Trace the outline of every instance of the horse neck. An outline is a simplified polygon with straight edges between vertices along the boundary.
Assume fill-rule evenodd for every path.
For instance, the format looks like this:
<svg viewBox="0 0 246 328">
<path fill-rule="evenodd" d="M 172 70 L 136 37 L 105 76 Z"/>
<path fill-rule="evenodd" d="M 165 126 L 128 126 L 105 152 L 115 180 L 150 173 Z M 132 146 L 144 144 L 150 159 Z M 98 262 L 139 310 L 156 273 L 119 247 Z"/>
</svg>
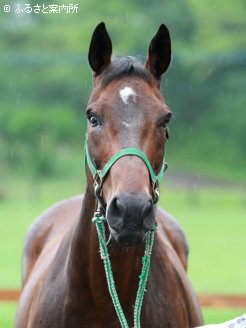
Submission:
<svg viewBox="0 0 246 328">
<path fill-rule="evenodd" d="M 95 198 L 89 187 L 87 187 L 83 202 L 82 209 L 73 233 L 68 263 L 68 268 L 69 280 L 71 284 L 71 288 L 75 293 L 80 290 L 79 286 L 84 289 L 87 288 L 87 293 L 83 292 L 92 302 L 97 307 L 97 311 L 101 311 L 106 314 L 109 310 L 114 311 L 114 309 L 108 305 L 112 303 L 109 297 L 108 289 L 103 264 L 99 252 L 99 247 L 96 229 L 95 225 L 90 221 L 93 217 L 96 206 Z M 117 290 L 121 304 L 126 313 L 132 311 L 132 304 L 134 303 L 138 286 L 138 281 L 141 270 L 141 261 L 144 251 L 144 245 L 129 247 L 121 247 L 111 243 L 109 246 L 109 252 L 112 268 Z"/>
</svg>

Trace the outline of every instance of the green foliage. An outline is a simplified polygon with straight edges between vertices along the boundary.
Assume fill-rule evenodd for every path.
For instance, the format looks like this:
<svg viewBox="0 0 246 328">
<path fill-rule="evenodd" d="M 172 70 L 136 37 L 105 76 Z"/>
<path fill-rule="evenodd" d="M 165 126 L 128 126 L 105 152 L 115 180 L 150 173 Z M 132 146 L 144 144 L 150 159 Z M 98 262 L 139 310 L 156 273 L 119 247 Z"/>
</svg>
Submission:
<svg viewBox="0 0 246 328">
<path fill-rule="evenodd" d="M 36 175 L 45 175 L 53 173 L 56 161 L 56 155 L 59 154 L 60 149 L 73 146 L 79 148 L 81 141 L 80 133 L 82 125 L 78 120 L 76 114 L 67 107 L 61 104 L 56 104 L 50 109 L 31 105 L 21 106 L 15 112 L 13 116 L 8 114 L 12 111 L 6 106 L 0 113 L 0 126 L 2 139 L 6 141 L 1 143 L 2 148 L 2 152 L 9 165 L 16 168 L 20 166 L 25 166 L 28 170 L 33 169 L 32 173 Z"/>
</svg>

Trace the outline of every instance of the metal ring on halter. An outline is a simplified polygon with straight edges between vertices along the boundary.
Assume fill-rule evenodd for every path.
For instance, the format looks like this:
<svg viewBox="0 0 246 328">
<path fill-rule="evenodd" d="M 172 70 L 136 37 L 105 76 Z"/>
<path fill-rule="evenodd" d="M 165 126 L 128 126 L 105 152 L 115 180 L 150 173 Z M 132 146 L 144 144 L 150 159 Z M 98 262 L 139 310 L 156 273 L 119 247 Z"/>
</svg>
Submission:
<svg viewBox="0 0 246 328">
<path fill-rule="evenodd" d="M 100 171 L 98 170 L 95 175 L 94 178 L 94 192 L 97 193 L 98 193 L 99 189 L 101 189 L 102 185 L 102 179 L 100 175 Z"/>
<path fill-rule="evenodd" d="M 152 183 L 153 191 L 153 201 L 155 205 L 158 201 L 159 199 L 159 185 L 158 180 L 157 178 L 153 184 Z"/>
<path fill-rule="evenodd" d="M 101 171 L 99 169 L 96 173 L 96 175 L 94 177 L 94 185 L 93 183 L 94 189 L 94 193 L 97 199 L 102 211 L 105 212 L 106 208 L 106 204 L 103 198 L 102 189 L 103 179 L 101 175 Z"/>
</svg>

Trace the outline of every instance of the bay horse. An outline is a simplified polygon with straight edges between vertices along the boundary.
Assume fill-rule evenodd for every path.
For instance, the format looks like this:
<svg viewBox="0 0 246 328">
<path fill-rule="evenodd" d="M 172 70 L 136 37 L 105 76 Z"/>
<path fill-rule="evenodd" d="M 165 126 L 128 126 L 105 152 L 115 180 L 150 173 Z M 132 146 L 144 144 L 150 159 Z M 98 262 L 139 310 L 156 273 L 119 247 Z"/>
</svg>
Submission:
<svg viewBox="0 0 246 328">
<path fill-rule="evenodd" d="M 112 58 L 112 43 L 103 21 L 96 28 L 92 36 L 88 58 L 93 74 L 93 89 L 86 111 L 88 124 L 86 169 L 87 183 L 85 194 L 60 202 L 47 210 L 32 224 L 25 241 L 22 265 L 22 289 L 15 320 L 15 328 L 81 328 L 112 328 L 120 326 L 108 289 L 102 262 L 100 258 L 98 240 L 95 225 L 91 222 L 98 203 L 103 210 L 106 219 L 105 230 L 108 241 L 108 249 L 116 287 L 120 302 L 129 326 L 133 327 L 133 307 L 138 287 L 139 274 L 141 270 L 145 236 L 157 221 L 158 226 L 155 234 L 146 292 L 143 301 L 141 316 L 141 328 L 187 328 L 203 324 L 199 304 L 186 274 L 188 249 L 186 238 L 178 223 L 167 213 L 155 205 L 158 195 L 158 182 L 152 183 L 150 175 L 162 174 L 165 145 L 168 137 L 167 125 L 171 117 L 171 113 L 159 91 L 162 74 L 168 69 L 171 57 L 171 43 L 169 31 L 163 23 L 149 45 L 147 61 L 144 66 L 134 58 L 126 56 Z M 116 159 L 102 179 L 98 181 L 99 172 L 114 155 L 130 146 L 143 155 L 126 154 Z"/>
</svg>

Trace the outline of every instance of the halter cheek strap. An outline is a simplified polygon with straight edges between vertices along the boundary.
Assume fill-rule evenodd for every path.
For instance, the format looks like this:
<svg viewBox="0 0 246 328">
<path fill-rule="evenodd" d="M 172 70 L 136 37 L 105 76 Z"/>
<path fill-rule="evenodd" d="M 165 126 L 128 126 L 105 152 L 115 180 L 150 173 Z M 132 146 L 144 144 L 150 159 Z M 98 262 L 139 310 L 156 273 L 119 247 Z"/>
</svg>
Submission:
<svg viewBox="0 0 246 328">
<path fill-rule="evenodd" d="M 101 170 L 98 170 L 93 163 L 89 154 L 88 145 L 88 135 L 86 132 L 85 149 L 85 162 L 87 162 L 89 168 L 92 174 L 94 180 L 94 184 L 95 192 L 97 192 L 97 190 L 101 185 L 104 178 L 110 169 L 114 164 L 117 160 L 124 156 L 132 155 L 141 158 L 144 162 L 148 169 L 153 188 L 154 194 L 154 202 L 157 203 L 159 196 L 159 184 L 163 176 L 164 171 L 167 165 L 163 157 L 162 167 L 157 175 L 155 175 L 154 171 L 148 159 L 144 153 L 140 150 L 136 148 L 124 148 L 119 151 L 112 156 L 104 166 Z"/>
<path fill-rule="evenodd" d="M 93 163 L 90 156 L 88 146 L 88 136 L 86 133 L 85 150 L 85 163 L 87 163 L 94 180 L 94 191 L 98 201 L 98 209 L 92 221 L 96 226 L 100 248 L 101 258 L 103 259 L 109 292 L 111 297 L 122 328 L 129 328 L 127 321 L 120 303 L 116 289 L 108 252 L 104 227 L 104 223 L 105 219 L 101 212 L 106 208 L 102 195 L 102 183 L 106 175 L 117 160 L 124 156 L 137 156 L 142 159 L 148 169 L 153 188 L 153 200 L 155 204 L 158 200 L 159 196 L 159 184 L 163 175 L 166 164 L 163 158 L 162 167 L 157 175 L 155 175 L 154 171 L 146 155 L 140 150 L 136 148 L 123 148 L 111 157 L 101 170 L 98 170 Z M 152 230 L 147 232 L 145 242 L 145 254 L 142 259 L 142 267 L 141 274 L 139 277 L 139 284 L 134 309 L 134 327 L 140 328 L 140 318 L 142 305 L 149 271 L 152 248 L 154 240 L 154 230 L 156 230 L 156 223 Z"/>
</svg>

